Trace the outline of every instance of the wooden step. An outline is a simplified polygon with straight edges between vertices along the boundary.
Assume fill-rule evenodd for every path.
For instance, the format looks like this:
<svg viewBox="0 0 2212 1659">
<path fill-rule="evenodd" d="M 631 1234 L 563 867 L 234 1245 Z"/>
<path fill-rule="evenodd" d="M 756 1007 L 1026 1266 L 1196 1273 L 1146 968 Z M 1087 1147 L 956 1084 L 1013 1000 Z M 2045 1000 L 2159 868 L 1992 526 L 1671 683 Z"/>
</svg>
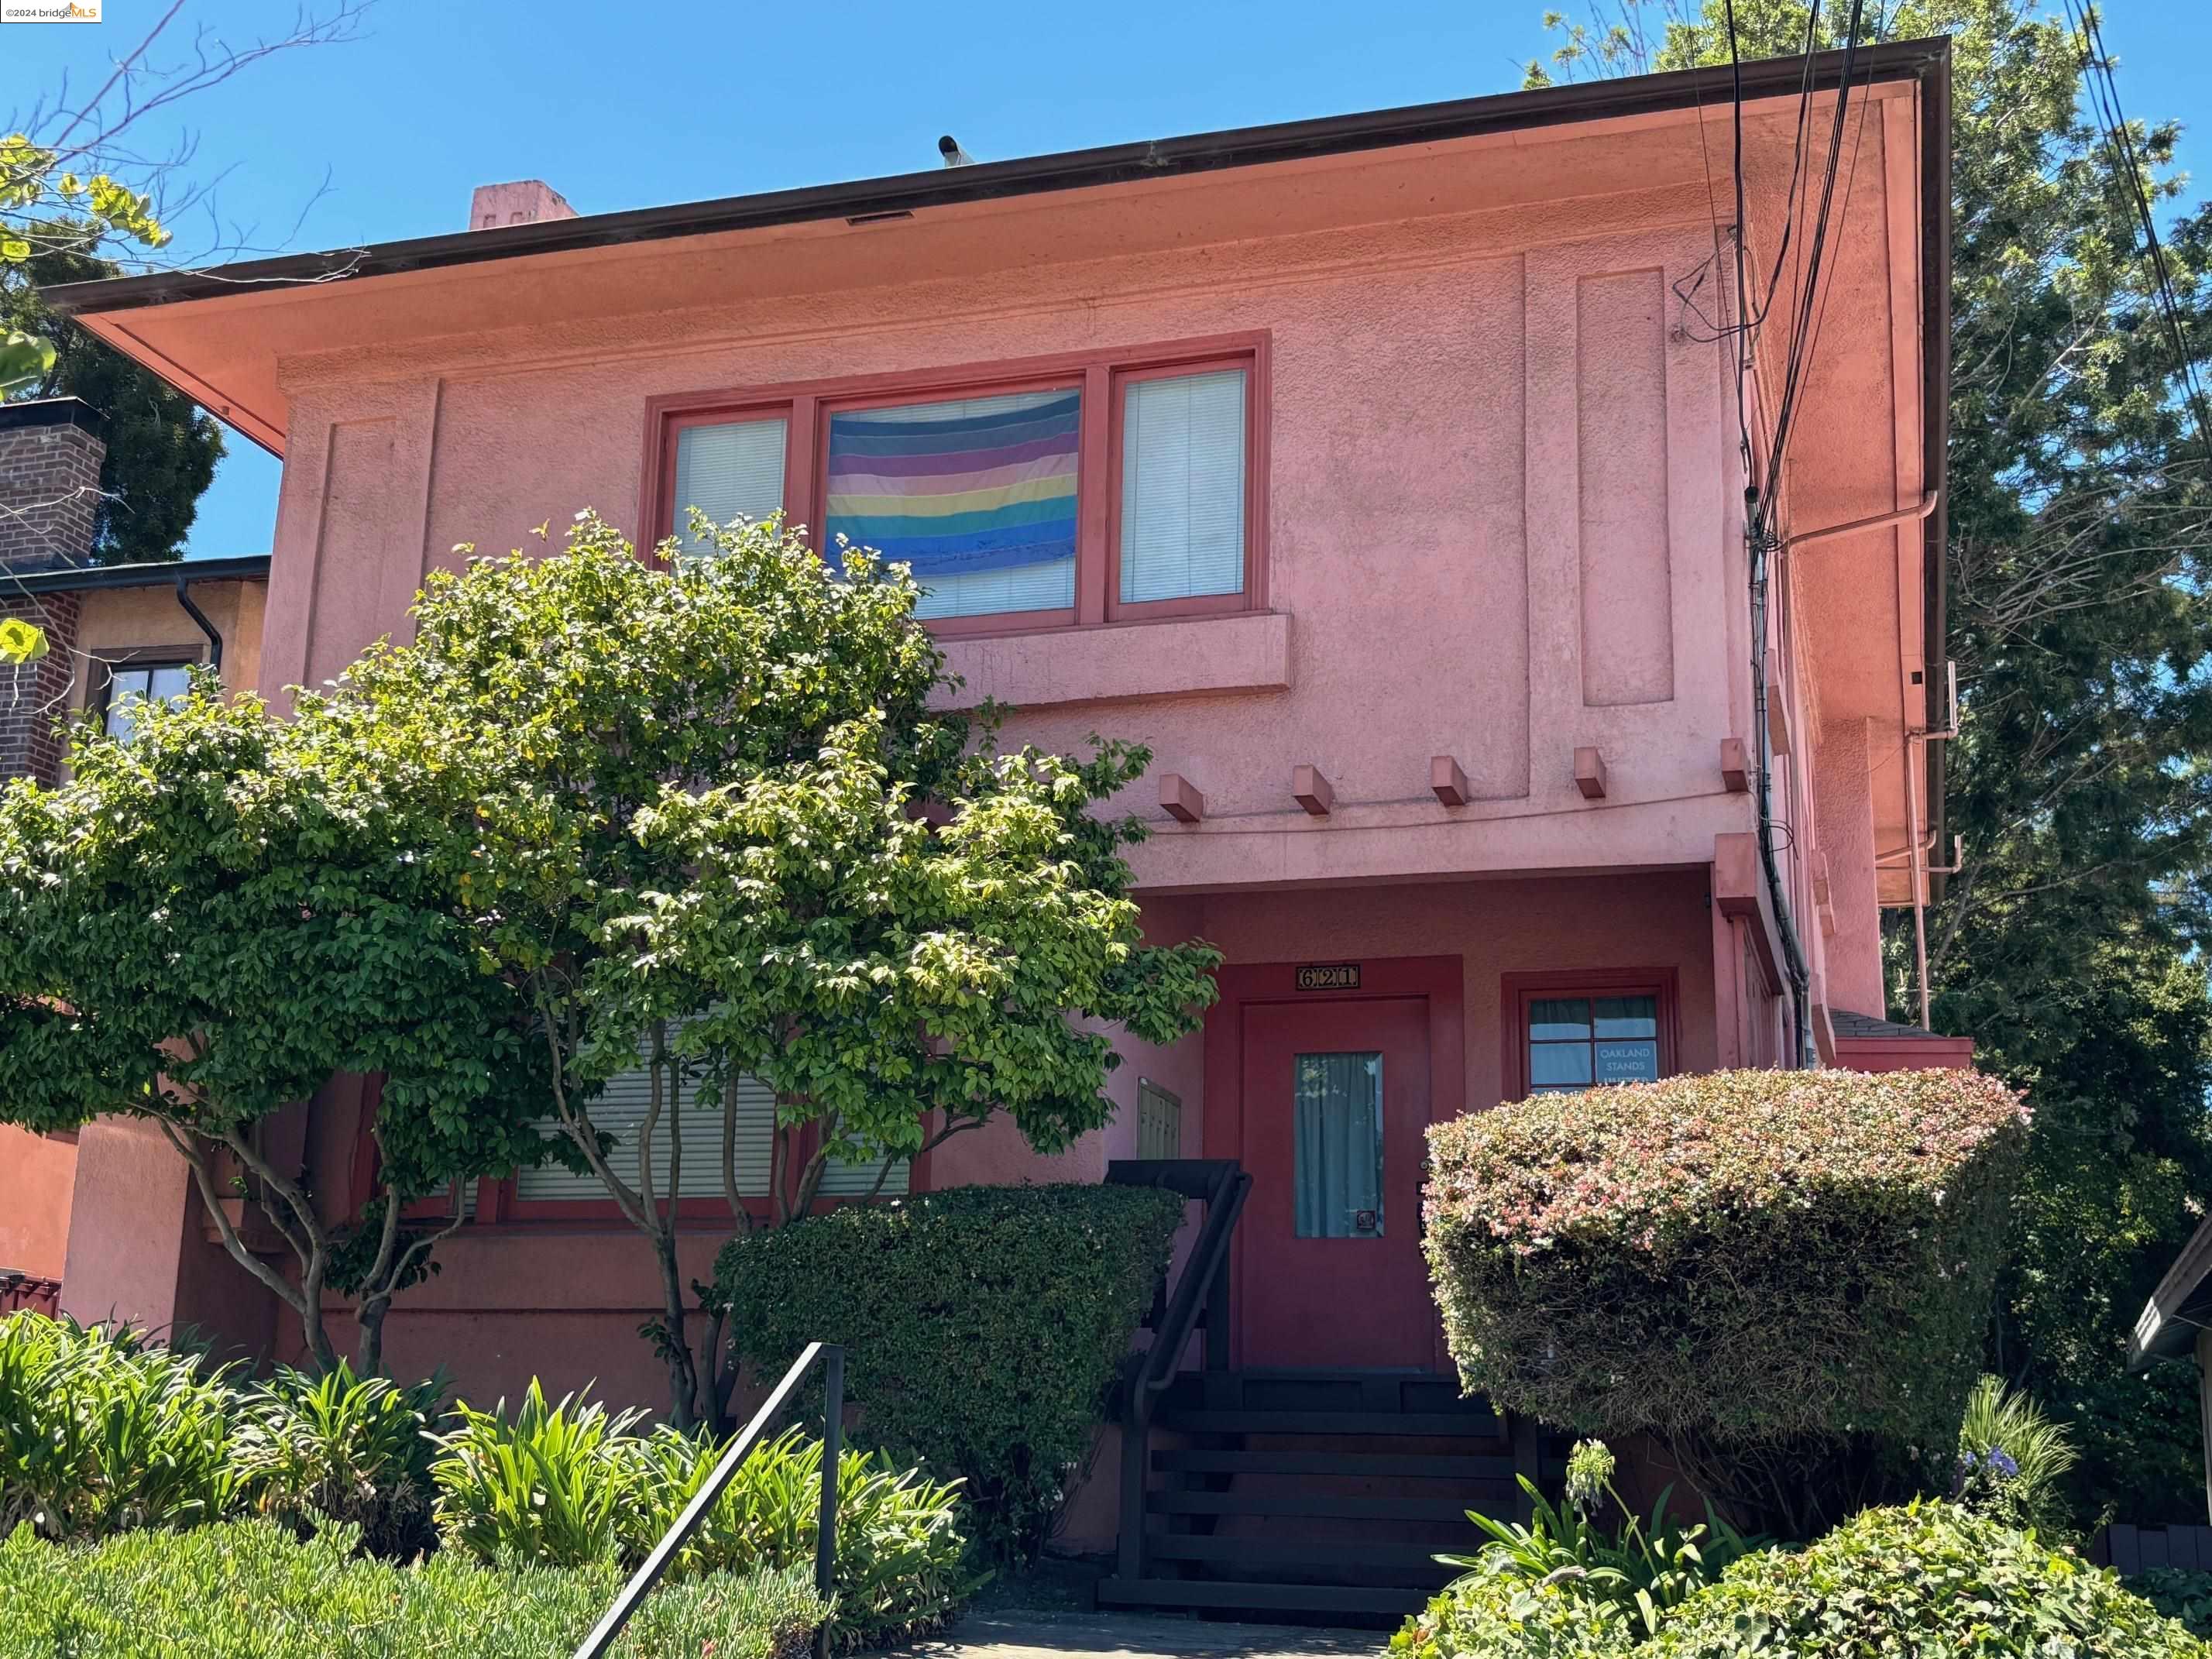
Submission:
<svg viewBox="0 0 2212 1659">
<path fill-rule="evenodd" d="M 1420 1590 L 1401 1588 L 1171 1578 L 1113 1578 L 1101 1581 L 1096 1589 L 1099 1605 L 1260 1613 L 1333 1614 L 1394 1621 L 1420 1608 L 1425 1598 Z"/>
<path fill-rule="evenodd" d="M 1463 1570 L 1435 1561 L 1435 1547 L 1419 1544 L 1351 1541 L 1331 1536 L 1304 1538 L 1277 1533 L 1266 1540 L 1247 1537 L 1155 1532 L 1148 1534 L 1145 1552 L 1152 1559 L 1188 1561 L 1220 1567 L 1249 1582 L 1282 1574 L 1325 1575 L 1334 1583 L 1438 1589 Z"/>
<path fill-rule="evenodd" d="M 1469 1504 L 1458 1499 L 1402 1498 L 1347 1498 L 1323 1494 L 1277 1495 L 1248 1495 L 1234 1492 L 1153 1492 L 1147 1495 L 1147 1508 L 1153 1514 L 1329 1518 L 1391 1521 L 1464 1522 Z"/>
<path fill-rule="evenodd" d="M 1301 1475 L 1334 1475 L 1409 1480 L 1492 1480 L 1511 1486 L 1516 1466 L 1511 1455 L 1437 1455 L 1377 1452 L 1343 1452 L 1297 1449 L 1224 1450 L 1194 1449 L 1154 1450 L 1150 1456 L 1153 1470 L 1164 1473 L 1221 1474 L 1267 1474 Z"/>
<path fill-rule="evenodd" d="M 1251 1435 L 1413 1437 L 1500 1439 L 1503 1434 L 1497 1419 L 1486 1413 L 1433 1413 L 1183 1409 L 1170 1406 L 1157 1419 L 1158 1426 L 1192 1433 Z"/>
</svg>

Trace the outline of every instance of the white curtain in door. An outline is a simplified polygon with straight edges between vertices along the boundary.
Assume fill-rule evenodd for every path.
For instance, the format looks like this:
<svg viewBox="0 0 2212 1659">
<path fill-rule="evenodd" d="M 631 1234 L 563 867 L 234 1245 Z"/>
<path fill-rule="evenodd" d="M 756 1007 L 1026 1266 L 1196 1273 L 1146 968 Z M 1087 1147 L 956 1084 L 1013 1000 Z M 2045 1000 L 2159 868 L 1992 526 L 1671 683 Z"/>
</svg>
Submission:
<svg viewBox="0 0 2212 1659">
<path fill-rule="evenodd" d="M 1295 1060 L 1295 1214 L 1297 1236 L 1303 1238 L 1378 1237 L 1382 1233 L 1382 1055 L 1375 1052 L 1298 1054 Z"/>
</svg>

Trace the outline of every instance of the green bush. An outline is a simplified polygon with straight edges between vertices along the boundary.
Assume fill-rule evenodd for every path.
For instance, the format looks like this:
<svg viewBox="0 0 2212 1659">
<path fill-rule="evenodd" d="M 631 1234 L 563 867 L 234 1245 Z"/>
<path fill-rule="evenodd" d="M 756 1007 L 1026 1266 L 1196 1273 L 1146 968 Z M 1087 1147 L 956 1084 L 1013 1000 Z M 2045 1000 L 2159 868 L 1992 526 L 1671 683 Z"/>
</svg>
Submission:
<svg viewBox="0 0 2212 1659">
<path fill-rule="evenodd" d="M 1948 1478 L 1964 1402 L 1975 1376 L 2027 1116 L 2015 1095 L 1995 1080 L 1962 1071 L 1893 1073 L 1741 1071 L 1536 1097 L 1432 1128 L 1425 1246 L 1451 1348 L 1467 1385 L 1509 1410 L 1593 1436 L 1655 1435 L 1737 1519 L 1804 1537 L 1898 1475 L 1915 1487 Z"/>
<path fill-rule="evenodd" d="M 2008 1389 L 2000 1377 L 1984 1375 L 1970 1391 L 1960 1433 L 1954 1494 L 1961 1503 L 2014 1527 L 2034 1530 L 2048 1541 L 2075 1541 L 2063 1483 L 2078 1458 L 2066 1428 L 2051 1421 L 2031 1398 Z"/>
<path fill-rule="evenodd" d="M 576 1568 L 607 1562 L 627 1571 L 641 1562 L 701 1487 L 725 1449 L 664 1428 L 647 1437 L 632 1432 L 638 1413 L 617 1413 L 573 1394 L 549 1405 L 535 1381 L 511 1419 L 503 1401 L 489 1413 L 458 1405 L 459 1426 L 441 1437 L 434 1469 L 437 1529 L 450 1551 L 488 1565 L 520 1561 Z M 873 1644 L 939 1627 L 974 1587 L 957 1492 L 855 1449 L 841 1459 L 833 1639 L 841 1648 Z M 673 1568 L 677 1577 L 812 1569 L 820 1496 L 821 1443 L 792 1431 L 754 1449 Z"/>
<path fill-rule="evenodd" d="M 1516 1581 L 1526 1589 L 1552 1585 L 1594 1606 L 1593 1617 L 1617 1618 L 1644 1637 L 1656 1632 L 1664 1614 L 1719 1577 L 1729 1565 L 1771 1541 L 1761 1537 L 1746 1538 L 1708 1509 L 1705 1521 L 1686 1528 L 1667 1516 L 1671 1487 L 1661 1492 L 1648 1521 L 1630 1509 L 1611 1484 L 1616 1460 L 1601 1442 L 1577 1444 L 1568 1462 L 1565 1503 L 1555 1506 L 1525 1474 L 1516 1477 L 1532 1511 L 1529 1522 L 1504 1522 L 1470 1510 L 1468 1518 L 1492 1540 L 1476 1557 L 1437 1556 L 1441 1563 L 1470 1568 L 1470 1577 Z M 1618 1529 L 1607 1528 L 1597 1516 L 1607 1505 L 1625 1517 Z"/>
<path fill-rule="evenodd" d="M 848 1449 L 840 1458 L 832 1640 L 838 1648 L 874 1645 L 930 1634 L 940 1628 L 978 1583 L 969 1565 L 956 1488 L 896 1468 L 884 1455 Z M 813 1568 L 823 1444 L 793 1429 L 754 1449 L 671 1570 L 672 1573 Z M 656 1540 L 702 1486 L 724 1449 L 665 1428 L 643 1444 L 648 1501 L 640 1510 Z"/>
<path fill-rule="evenodd" d="M 1390 1651 L 1400 1659 L 1616 1659 L 1634 1650 L 1638 1639 L 1629 1621 L 1610 1600 L 1585 1596 L 1564 1581 L 1532 1583 L 1504 1571 L 1488 1571 L 1468 1573 L 1433 1599 L 1391 1638 Z"/>
<path fill-rule="evenodd" d="M 1887 1659 L 1892 1656 L 1977 1656 L 1980 1659 L 2205 1659 L 2212 1650 L 2127 1589 L 2114 1574 L 1954 1504 L 1930 1502 L 1865 1511 L 1802 1553 L 1764 1552 L 1738 1563 L 1718 1584 L 1692 1598 L 1671 1618 L 1648 1650 L 1653 1659 Z"/>
<path fill-rule="evenodd" d="M 443 1413 L 444 1382 L 435 1377 L 407 1388 L 382 1376 L 358 1377 L 343 1361 L 321 1377 L 279 1366 L 270 1380 L 249 1389 L 238 1403 L 230 1455 L 247 1500 L 257 1510 L 304 1529 L 333 1521 L 359 1527 L 362 1547 L 372 1553 L 403 1559 L 433 1546 L 431 1463 L 436 1447 L 429 1431 Z"/>
<path fill-rule="evenodd" d="M 237 1479 L 228 1457 L 230 1395 L 227 1368 L 210 1366 L 198 1355 L 149 1342 L 127 1328 L 85 1327 L 21 1310 L 0 1321 L 0 1531 L 26 1522 L 47 1538 L 99 1537 L 136 1527 L 185 1527 L 216 1518 L 232 1507 Z"/>
<path fill-rule="evenodd" d="M 511 1420 L 503 1397 L 489 1413 L 457 1402 L 458 1426 L 439 1438 L 440 1452 L 432 1467 L 436 1525 L 444 1543 L 486 1562 L 502 1556 L 566 1567 L 642 1552 L 639 1534 L 644 1474 L 632 1429 L 642 1411 L 611 1414 L 603 1405 L 571 1394 L 550 1405 L 535 1377 Z"/>
<path fill-rule="evenodd" d="M 0 1659 L 141 1659 L 149 1653 L 189 1654 L 198 1659 L 380 1659 L 388 1655 L 467 1654 L 473 1659 L 537 1659 L 572 1650 L 614 1599 L 623 1578 L 611 1561 L 567 1571 L 539 1565 L 486 1568 L 453 1552 L 404 1565 L 360 1556 L 353 1528 L 334 1525 L 307 1539 L 264 1519 L 207 1526 L 182 1535 L 139 1532 L 84 1548 L 43 1542 L 22 1528 L 0 1547 Z M 802 1659 L 825 1613 L 805 1573 L 708 1574 L 656 1591 L 639 1609 L 614 1651 L 637 1659 Z"/>
<path fill-rule="evenodd" d="M 2160 1613 L 2179 1621 L 2194 1635 L 2212 1638 L 2212 1572 L 2174 1568 L 2154 1568 L 2123 1580 L 2126 1589 L 2148 1600 Z"/>
<path fill-rule="evenodd" d="M 900 1459 L 918 1459 L 945 1477 L 961 1477 L 984 1546 L 996 1559 L 1025 1561 L 1039 1553 L 1064 1504 L 1070 1477 L 1091 1454 L 1110 1389 L 1168 1260 L 1183 1200 L 1161 1189 L 1089 1185 L 951 1188 L 886 1205 L 853 1206 L 733 1242 L 718 1261 L 717 1293 L 728 1303 L 734 1346 L 758 1372 L 779 1371 L 811 1340 L 846 1344 L 848 1392 L 862 1408 L 860 1432 Z"/>
</svg>

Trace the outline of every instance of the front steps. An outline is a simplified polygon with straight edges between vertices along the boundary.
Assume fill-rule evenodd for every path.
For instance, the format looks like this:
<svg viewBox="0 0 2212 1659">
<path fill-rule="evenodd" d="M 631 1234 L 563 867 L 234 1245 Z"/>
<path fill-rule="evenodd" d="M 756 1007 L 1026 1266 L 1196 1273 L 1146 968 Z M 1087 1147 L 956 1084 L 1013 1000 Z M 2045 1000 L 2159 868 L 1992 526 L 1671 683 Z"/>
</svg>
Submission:
<svg viewBox="0 0 2212 1659">
<path fill-rule="evenodd" d="M 1464 1511 L 1511 1516 L 1521 1510 L 1516 1470 L 1546 1483 L 1564 1468 L 1560 1451 L 1525 1430 L 1517 1436 L 1481 1401 L 1462 1399 L 1455 1378 L 1416 1370 L 1251 1370 L 1183 1373 L 1170 1385 L 1153 1417 L 1142 1514 L 1121 1522 L 1143 1528 L 1138 1573 L 1106 1579 L 1097 1588 L 1100 1606 L 1384 1625 L 1396 1623 L 1455 1573 L 1431 1559 L 1438 1551 L 1472 1554 L 1482 1540 Z"/>
</svg>

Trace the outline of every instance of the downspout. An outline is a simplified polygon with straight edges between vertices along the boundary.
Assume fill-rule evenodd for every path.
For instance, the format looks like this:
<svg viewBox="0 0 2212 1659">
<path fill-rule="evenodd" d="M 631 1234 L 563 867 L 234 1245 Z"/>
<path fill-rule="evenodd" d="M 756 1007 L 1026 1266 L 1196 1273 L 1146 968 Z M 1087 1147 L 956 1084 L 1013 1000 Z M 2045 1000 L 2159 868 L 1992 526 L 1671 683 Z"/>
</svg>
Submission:
<svg viewBox="0 0 2212 1659">
<path fill-rule="evenodd" d="M 210 665 L 219 675 L 222 666 L 224 643 L 222 635 L 190 596 L 189 588 L 192 577 L 181 572 L 176 579 L 175 590 L 178 603 L 206 637 L 210 646 Z"/>
<path fill-rule="evenodd" d="M 1793 977 L 1804 970 L 1778 886 L 1778 874 L 1770 843 L 1771 799 L 1767 788 L 1765 762 L 1769 755 L 1765 663 L 1765 568 L 1753 537 L 1753 624 L 1759 635 L 1754 662 L 1754 702 L 1761 737 L 1760 848 Z M 1930 1017 L 1924 909 L 1926 869 L 1919 829 L 1921 811 L 1917 772 L 1925 762 L 1925 740 L 1936 734 L 1925 730 L 1908 732 L 1904 767 L 1917 972 L 1921 1028 L 1929 1029 Z M 1928 490 L 1916 505 L 1794 535 L 1775 544 L 1778 554 L 1831 539 L 1923 521 L 1939 506 L 1942 491 Z"/>
</svg>

